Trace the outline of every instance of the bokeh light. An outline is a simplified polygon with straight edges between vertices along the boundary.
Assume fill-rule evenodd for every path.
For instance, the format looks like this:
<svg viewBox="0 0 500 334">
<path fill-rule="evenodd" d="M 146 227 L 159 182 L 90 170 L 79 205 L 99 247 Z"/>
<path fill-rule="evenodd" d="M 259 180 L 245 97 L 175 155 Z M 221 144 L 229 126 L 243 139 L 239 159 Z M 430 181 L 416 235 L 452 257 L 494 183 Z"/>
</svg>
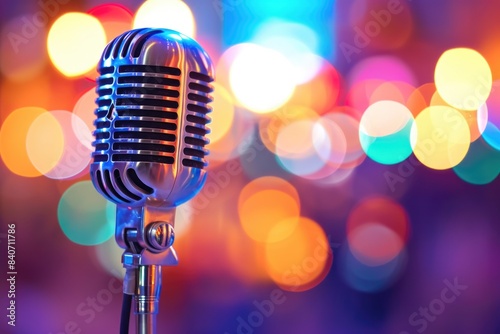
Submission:
<svg viewBox="0 0 500 334">
<path fill-rule="evenodd" d="M 292 75 L 293 71 L 293 67 L 289 61 L 279 52 L 255 44 L 247 43 L 240 46 L 239 50 L 232 63 L 229 72 L 229 79 L 232 92 L 239 102 L 246 108 L 257 113 L 266 113 L 271 112 L 280 107 L 288 101 L 292 95 L 295 88 L 295 83 Z"/>
<path fill-rule="evenodd" d="M 341 91 L 341 77 L 336 68 L 326 59 L 322 59 L 319 71 L 311 80 L 306 83 L 297 85 L 286 107 L 295 105 L 309 108 L 315 111 L 317 114 L 322 115 L 332 110 L 337 105 Z"/>
<path fill-rule="evenodd" d="M 401 251 L 403 249 L 404 243 L 400 236 L 396 232 L 384 225 L 377 223 L 366 223 L 349 232 L 349 246 L 352 253 L 356 258 L 359 261 L 369 266 L 377 266 L 385 264 L 395 258 Z"/>
<path fill-rule="evenodd" d="M 195 22 L 192 11 L 186 3 L 180 0 L 146 0 L 137 11 L 134 19 L 133 26 L 135 28 L 165 28 L 174 30 L 182 33 L 190 37 L 195 37 Z"/>
<path fill-rule="evenodd" d="M 265 22 L 259 26 L 251 42 L 279 52 L 289 60 L 293 67 L 294 81 L 298 84 L 306 83 L 314 77 L 322 67 L 323 59 L 317 55 L 318 38 L 315 32 L 306 25 L 274 19 Z"/>
<path fill-rule="evenodd" d="M 400 58 L 393 56 L 374 56 L 362 60 L 356 64 L 348 76 L 349 82 L 353 85 L 358 82 L 371 79 L 387 81 L 400 81 L 414 86 L 416 82 L 415 76 L 409 66 Z"/>
<path fill-rule="evenodd" d="M 212 104 L 213 111 L 210 115 L 211 120 L 210 126 L 211 132 L 208 134 L 211 144 L 215 143 L 225 136 L 230 130 L 233 125 L 235 114 L 235 109 L 233 97 L 231 95 L 224 87 L 216 82 L 212 84 L 214 88 L 213 97 L 214 100 Z"/>
<path fill-rule="evenodd" d="M 106 36 L 106 43 L 111 42 L 114 38 L 127 31 L 132 29 L 133 15 L 129 9 L 123 5 L 114 3 L 109 3 L 105 4 L 99 5 L 89 10 L 87 13 L 97 18 L 102 25 Z M 91 80 L 95 80 L 100 75 L 95 67 L 85 74 L 86 77 Z"/>
<path fill-rule="evenodd" d="M 121 261 L 121 257 L 125 249 L 120 248 L 116 242 L 115 238 L 111 238 L 106 241 L 96 246 L 95 249 L 96 256 L 99 263 L 108 273 L 120 279 L 124 278 L 125 270 Z M 110 202 L 108 202 L 108 208 L 116 210 L 116 206 Z"/>
<path fill-rule="evenodd" d="M 412 146 L 414 149 L 414 153 L 418 160 L 428 167 L 437 170 L 449 169 L 457 165 L 465 156 L 469 148 L 470 142 L 470 130 L 467 122 L 461 113 L 452 107 L 446 106 L 430 106 L 424 110 L 416 117 L 411 136 Z"/>
<path fill-rule="evenodd" d="M 281 179 L 273 177 L 264 177 L 255 180 L 246 185 L 240 194 L 238 202 L 238 211 L 241 224 L 246 234 L 254 240 L 260 242 L 277 242 L 287 237 L 295 230 L 300 214 L 300 203 L 297 192 L 294 187 L 287 182 Z M 272 237 L 270 235 L 271 230 L 274 231 Z M 272 201 L 272 206 L 266 205 Z"/>
<path fill-rule="evenodd" d="M 104 29 L 102 25 L 97 18 L 88 14 L 76 12 L 72 12 L 61 15 L 52 25 L 48 34 L 47 47 L 50 59 L 54 65 L 60 72 L 69 77 L 79 76 L 93 69 L 96 65 L 106 44 L 106 37 Z"/>
<path fill-rule="evenodd" d="M 318 285 L 325 277 L 328 273 L 332 264 L 333 256 L 325 233 L 321 227 L 314 221 L 304 217 L 300 217 L 296 229 L 287 238 L 280 241 L 267 243 L 265 247 L 266 265 L 268 273 L 274 282 L 281 288 L 288 291 L 298 292 L 308 290 Z M 279 227 L 271 229 L 269 238 L 276 239 L 273 233 L 281 234 Z"/>
<path fill-rule="evenodd" d="M 405 210 L 401 205 L 390 198 L 382 196 L 367 197 L 363 200 L 350 212 L 347 223 L 347 234 L 349 239 L 350 233 L 367 224 L 378 224 L 386 227 L 395 232 L 398 237 L 405 243 L 409 236 L 409 219 Z"/>
<path fill-rule="evenodd" d="M 348 285 L 352 288 L 358 291 L 368 293 L 378 293 L 391 287 L 399 278 L 403 272 L 408 261 L 408 257 L 405 251 L 400 252 L 397 256 L 390 261 L 384 264 L 375 266 L 366 264 L 360 261 L 347 249 L 342 252 L 338 261 L 340 264 L 341 274 Z"/>
<path fill-rule="evenodd" d="M 371 105 L 364 113 L 361 119 L 359 131 L 359 136 L 361 145 L 365 153 L 373 160 L 383 164 L 393 164 L 401 162 L 407 158 L 412 152 L 410 140 L 410 136 L 413 123 L 413 117 L 410 110 L 404 105 L 398 102 L 392 101 L 378 101 Z"/>
<path fill-rule="evenodd" d="M 46 174 L 57 165 L 64 151 L 65 144 L 63 130 L 60 123 L 58 121 L 50 112 L 45 112 L 37 117 L 32 123 L 28 131 L 26 141 L 26 149 L 30 160 L 34 167 L 42 174 Z"/>
<path fill-rule="evenodd" d="M 95 127 L 93 123 L 96 117 L 94 113 L 96 107 L 96 100 L 98 96 L 94 88 L 92 88 L 86 92 L 82 95 L 80 97 L 74 106 L 72 112 L 77 117 L 72 117 L 72 127 L 73 131 L 76 135 L 79 140 L 90 149 L 92 149 L 91 144 L 93 140 L 92 132 Z M 86 125 L 86 129 L 82 127 L 82 123 Z"/>
<path fill-rule="evenodd" d="M 488 63 L 480 53 L 472 49 L 464 48 L 454 48 L 444 52 L 439 59 L 436 65 L 434 76 L 437 90 L 442 98 L 450 105 L 455 108 L 463 110 L 477 110 L 481 105 L 485 103 L 490 93 L 492 86 L 492 74 Z"/>
<path fill-rule="evenodd" d="M 12 173 L 26 177 L 35 177 L 41 175 L 40 171 L 35 168 L 31 162 L 26 148 L 27 142 L 27 135 L 30 128 L 35 119 L 46 112 L 46 109 L 35 107 L 25 107 L 12 111 L 4 121 L 0 130 L 0 154 L 3 161 L 6 166 Z"/>
<path fill-rule="evenodd" d="M 487 105 L 488 104 L 484 103 L 479 106 L 478 110 L 463 110 L 457 109 L 462 115 L 467 122 L 470 132 L 470 139 L 472 143 L 479 138 L 485 130 L 487 124 L 488 118 L 488 114 Z M 433 95 L 430 102 L 430 106 L 449 106 L 449 104 L 441 97 L 437 91 Z"/>
<path fill-rule="evenodd" d="M 490 145 L 497 150 L 500 150 L 500 80 L 493 81 L 492 90 L 488 98 L 486 103 L 487 107 L 487 122 L 485 125 L 485 129 L 482 135 L 486 142 Z"/>
<path fill-rule="evenodd" d="M 500 151 L 493 148 L 482 138 L 471 144 L 466 156 L 458 165 L 453 168 L 454 172 L 463 180 L 471 184 L 480 185 L 484 185 L 490 183 L 495 180 L 500 172 Z"/>
<path fill-rule="evenodd" d="M 88 140 L 92 137 L 90 131 L 83 121 L 76 115 L 68 111 L 62 110 L 57 110 L 49 112 L 57 120 L 63 132 L 64 142 L 63 154 L 53 169 L 44 173 L 45 176 L 54 179 L 67 179 L 75 176 L 84 171 L 89 164 L 91 159 L 91 146 Z M 41 131 L 44 132 L 51 131 L 47 127 Z M 46 150 L 54 149 L 55 148 L 48 146 Z M 35 158 L 29 156 L 32 160 Z"/>
<path fill-rule="evenodd" d="M 60 200 L 58 206 L 57 213 L 59 224 L 66 237 L 77 244 L 86 245 L 97 245 L 103 243 L 114 235 L 115 225 L 115 220 L 108 217 L 107 210 L 107 201 L 97 193 L 91 181 L 81 181 L 74 184 L 64 192 Z"/>
<path fill-rule="evenodd" d="M 338 126 L 342 131 L 345 137 L 346 149 L 343 161 L 340 167 L 349 169 L 357 167 L 363 162 L 366 157 L 359 139 L 359 128 L 360 124 L 358 120 L 350 115 L 343 112 L 334 110 L 333 112 L 328 113 L 323 116 L 323 119 L 328 119 Z"/>
<path fill-rule="evenodd" d="M 277 158 L 283 167 L 290 172 L 296 175 L 306 175 L 314 173 L 321 169 L 326 163 L 330 155 L 331 149 L 331 143 L 327 133 L 323 126 L 315 120 L 301 120 L 292 123 L 282 128 L 279 133 L 276 144 Z"/>
<path fill-rule="evenodd" d="M 276 143 L 280 132 L 282 128 L 296 121 L 302 120 L 313 119 L 317 118 L 315 111 L 309 108 L 297 105 L 288 105 L 282 108 L 277 111 L 270 114 L 265 117 L 261 117 L 259 121 L 259 136 L 263 143 L 269 151 L 276 153 Z"/>
</svg>

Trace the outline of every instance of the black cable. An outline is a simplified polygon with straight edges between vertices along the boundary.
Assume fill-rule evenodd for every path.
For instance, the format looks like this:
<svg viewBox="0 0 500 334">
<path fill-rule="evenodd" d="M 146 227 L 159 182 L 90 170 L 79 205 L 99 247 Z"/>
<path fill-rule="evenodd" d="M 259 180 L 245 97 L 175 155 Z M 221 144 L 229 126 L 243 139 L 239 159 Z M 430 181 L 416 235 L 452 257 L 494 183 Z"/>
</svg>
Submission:
<svg viewBox="0 0 500 334">
<path fill-rule="evenodd" d="M 133 296 L 128 294 L 123 293 L 123 297 L 121 314 L 120 327 L 120 334 L 128 334 L 129 332 L 129 325 L 131 309 L 132 301 Z"/>
</svg>

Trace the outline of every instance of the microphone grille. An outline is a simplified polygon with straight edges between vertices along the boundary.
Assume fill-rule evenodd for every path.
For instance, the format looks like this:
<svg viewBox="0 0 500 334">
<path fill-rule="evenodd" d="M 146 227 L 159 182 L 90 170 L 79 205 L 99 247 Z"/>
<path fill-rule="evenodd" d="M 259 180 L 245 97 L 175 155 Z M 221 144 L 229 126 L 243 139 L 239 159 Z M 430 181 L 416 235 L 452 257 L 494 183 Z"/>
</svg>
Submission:
<svg viewBox="0 0 500 334">
<path fill-rule="evenodd" d="M 181 162 L 184 166 L 202 169 L 207 165 L 205 157 L 209 152 L 204 148 L 209 142 L 206 135 L 210 132 L 206 125 L 212 120 L 206 115 L 212 111 L 212 107 L 208 104 L 212 102 L 212 96 L 210 95 L 213 91 L 213 87 L 210 83 L 214 80 L 211 76 L 193 71 L 189 73 L 189 78 L 187 100 L 185 133 L 184 142 L 185 146 L 183 150 L 184 157 Z"/>
<path fill-rule="evenodd" d="M 116 162 L 128 161 L 133 162 L 153 162 L 169 164 L 173 164 L 178 120 L 180 72 L 178 68 L 163 66 L 137 65 L 119 65 L 99 68 L 101 75 L 97 81 L 97 98 L 95 142 L 94 162 L 101 162 L 111 161 Z"/>
</svg>

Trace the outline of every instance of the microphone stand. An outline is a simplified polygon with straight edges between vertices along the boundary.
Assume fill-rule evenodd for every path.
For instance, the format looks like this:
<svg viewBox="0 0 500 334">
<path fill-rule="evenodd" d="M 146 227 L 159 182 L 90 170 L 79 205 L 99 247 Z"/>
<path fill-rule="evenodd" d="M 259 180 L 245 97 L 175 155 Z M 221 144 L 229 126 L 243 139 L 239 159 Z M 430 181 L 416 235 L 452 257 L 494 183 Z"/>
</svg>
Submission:
<svg viewBox="0 0 500 334">
<path fill-rule="evenodd" d="M 161 288 L 161 265 L 178 265 L 178 258 L 172 246 L 175 238 L 174 227 L 175 207 L 169 208 L 145 206 L 139 207 L 130 207 L 118 205 L 117 210 L 115 237 L 119 246 L 125 249 L 122 258 L 123 265 L 126 270 L 123 288 L 124 293 L 133 296 L 133 307 L 136 318 L 136 334 L 156 334 L 156 317 L 158 313 Z"/>
</svg>

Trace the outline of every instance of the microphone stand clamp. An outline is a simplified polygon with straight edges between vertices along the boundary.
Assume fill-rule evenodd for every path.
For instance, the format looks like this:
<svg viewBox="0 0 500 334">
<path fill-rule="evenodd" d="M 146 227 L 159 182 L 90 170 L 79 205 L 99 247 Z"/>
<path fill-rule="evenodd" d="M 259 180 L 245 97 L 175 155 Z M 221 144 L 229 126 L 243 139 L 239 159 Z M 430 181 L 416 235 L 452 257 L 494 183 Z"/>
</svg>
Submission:
<svg viewBox="0 0 500 334">
<path fill-rule="evenodd" d="M 135 207 L 129 207 L 122 205 L 117 205 L 117 222 L 115 236 L 118 245 L 125 250 L 122 256 L 122 263 L 126 270 L 123 288 L 124 294 L 134 295 L 133 307 L 136 318 L 136 334 L 156 334 L 156 316 L 158 312 L 161 287 L 161 266 L 170 266 L 178 264 L 178 259 L 175 251 L 172 246 L 175 238 L 174 227 L 175 207 L 168 208 L 147 206 Z"/>
</svg>

